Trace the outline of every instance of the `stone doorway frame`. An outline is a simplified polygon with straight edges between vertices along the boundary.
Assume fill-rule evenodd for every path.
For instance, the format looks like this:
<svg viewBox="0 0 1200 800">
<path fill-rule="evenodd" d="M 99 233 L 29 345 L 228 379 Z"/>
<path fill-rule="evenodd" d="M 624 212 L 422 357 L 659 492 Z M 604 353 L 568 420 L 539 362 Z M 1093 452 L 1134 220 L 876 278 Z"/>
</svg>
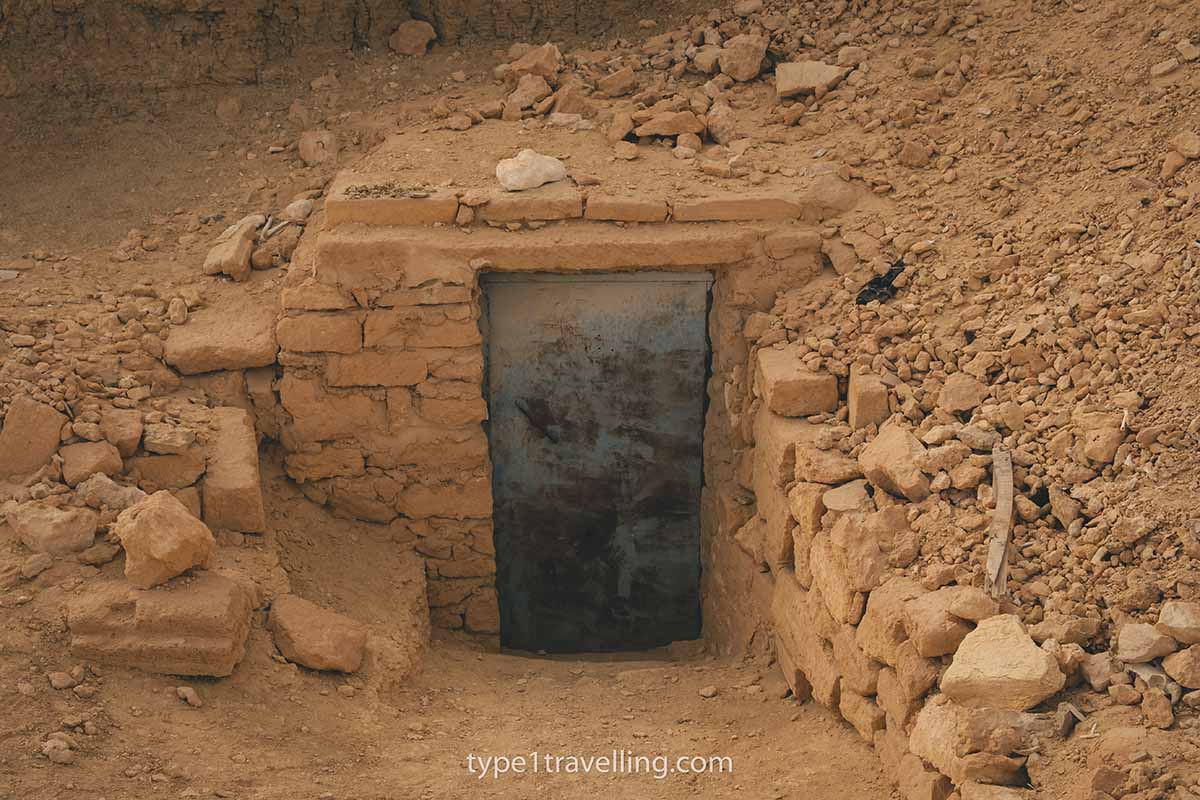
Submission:
<svg viewBox="0 0 1200 800">
<path fill-rule="evenodd" d="M 779 290 L 800 287 L 822 271 L 820 220 L 853 206 L 853 191 L 837 179 L 815 181 L 802 195 L 744 194 L 697 198 L 621 197 L 559 184 L 521 193 L 496 192 L 469 205 L 456 193 L 444 192 L 427 197 L 392 196 L 388 177 L 342 174 L 332 185 L 309 277 L 283 292 L 284 316 L 278 324 L 281 401 L 291 420 L 282 430 L 287 472 L 311 498 L 338 514 L 389 525 L 399 546 L 413 546 L 426 560 L 433 626 L 497 642 L 499 626 L 491 520 L 491 462 L 484 430 L 483 353 L 479 326 L 479 275 L 484 272 L 541 272 L 706 271 L 713 275 L 709 333 L 712 349 L 704 439 L 705 488 L 702 499 L 702 601 L 705 638 L 730 651 L 747 645 L 769 605 L 770 585 L 740 552 L 732 536 L 753 513 L 737 480 L 753 440 L 751 345 L 743 333 L 750 314 L 771 309 Z"/>
</svg>

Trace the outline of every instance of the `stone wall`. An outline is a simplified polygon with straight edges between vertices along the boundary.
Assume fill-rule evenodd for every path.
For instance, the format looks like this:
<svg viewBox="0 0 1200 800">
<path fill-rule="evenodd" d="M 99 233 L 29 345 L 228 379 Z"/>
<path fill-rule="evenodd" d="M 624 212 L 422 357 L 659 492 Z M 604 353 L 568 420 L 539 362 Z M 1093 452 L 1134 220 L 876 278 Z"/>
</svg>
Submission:
<svg viewBox="0 0 1200 800">
<path fill-rule="evenodd" d="M 521 193 L 438 194 L 420 198 L 392 192 L 387 178 L 343 174 L 331 188 L 312 276 L 283 293 L 284 316 L 277 327 L 281 366 L 280 399 L 289 419 L 282 429 L 288 475 L 303 485 L 308 496 L 339 513 L 392 526 L 397 542 L 410 542 L 427 560 L 434 624 L 486 636 L 498 635 L 488 444 L 484 429 L 483 354 L 480 330 L 478 276 L 485 271 L 681 270 L 714 272 L 714 308 L 710 318 L 714 376 L 710 385 L 704 511 L 706 560 L 731 566 L 727 576 L 717 567 L 706 572 L 706 620 L 719 639 L 744 646 L 761 626 L 740 609 L 751 607 L 743 580 L 754 575 L 744 558 L 717 557 L 743 519 L 732 478 L 735 429 L 725 405 L 728 381 L 743 381 L 748 354 L 742 330 L 751 313 L 770 307 L 780 289 L 805 283 L 821 271 L 820 236 L 812 223 L 848 198 L 844 185 L 834 177 L 817 181 L 808 195 L 762 195 L 688 199 L 585 193 L 567 183 Z"/>
</svg>

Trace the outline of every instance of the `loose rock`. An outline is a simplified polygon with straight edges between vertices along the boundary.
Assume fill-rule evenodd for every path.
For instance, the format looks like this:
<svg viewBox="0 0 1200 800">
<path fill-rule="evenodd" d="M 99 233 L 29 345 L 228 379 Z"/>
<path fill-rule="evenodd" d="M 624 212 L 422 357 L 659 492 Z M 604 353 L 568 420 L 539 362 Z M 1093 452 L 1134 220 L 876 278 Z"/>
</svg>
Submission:
<svg viewBox="0 0 1200 800">
<path fill-rule="evenodd" d="M 352 673 L 359 669 L 363 659 L 367 637 L 367 628 L 362 624 L 335 612 L 325 609 L 294 595 L 285 595 L 275 599 L 272 604 L 268 625 L 273 634 L 276 645 L 286 659 L 313 669 Z"/>
<path fill-rule="evenodd" d="M 500 161 L 495 169 L 496 176 L 502 187 L 508 191 L 520 191 L 536 188 L 545 184 L 563 180 L 568 176 L 565 166 L 559 159 L 537 153 L 530 149 L 521 150 L 516 157 Z"/>
<path fill-rule="evenodd" d="M 168 491 L 160 491 L 120 513 L 113 527 L 126 551 L 125 576 L 134 586 L 145 589 L 156 586 L 193 568 L 206 566 L 215 553 L 215 540 L 207 526 L 191 514 L 185 506 Z"/>
<path fill-rule="evenodd" d="M 1054 656 L 1038 647 L 1033 641 L 1018 618 L 1011 615 L 1000 615 L 983 621 L 963 640 L 941 682 L 942 691 L 956 702 L 973 707 L 991 707 L 1027 710 L 1063 689 L 1066 680 Z"/>
</svg>

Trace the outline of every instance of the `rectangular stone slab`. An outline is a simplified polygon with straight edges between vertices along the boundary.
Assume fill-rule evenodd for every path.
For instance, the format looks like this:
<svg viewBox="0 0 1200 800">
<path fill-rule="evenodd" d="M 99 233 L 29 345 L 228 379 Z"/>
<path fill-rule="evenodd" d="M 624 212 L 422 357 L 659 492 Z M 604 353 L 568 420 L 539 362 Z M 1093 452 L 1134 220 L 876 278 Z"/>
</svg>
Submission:
<svg viewBox="0 0 1200 800">
<path fill-rule="evenodd" d="M 252 419 L 246 410 L 233 407 L 213 408 L 211 419 L 214 431 L 208 446 L 208 468 L 202 487 L 203 503 L 203 520 L 213 529 L 221 528 L 243 532 L 261 532 L 266 530 L 265 512 L 262 499 L 256 434 Z"/>
<path fill-rule="evenodd" d="M 74 657 L 166 674 L 227 677 L 244 656 L 253 606 L 249 589 L 234 580 L 211 573 L 202 574 L 149 590 L 139 590 L 122 580 L 96 586 L 72 603 L 67 614 Z"/>
</svg>

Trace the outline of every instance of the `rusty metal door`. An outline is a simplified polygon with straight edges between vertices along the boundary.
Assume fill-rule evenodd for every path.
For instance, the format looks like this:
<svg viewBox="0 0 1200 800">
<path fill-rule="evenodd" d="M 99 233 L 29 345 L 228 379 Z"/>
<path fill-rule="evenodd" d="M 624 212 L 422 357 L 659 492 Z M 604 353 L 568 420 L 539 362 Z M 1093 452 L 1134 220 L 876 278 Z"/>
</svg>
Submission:
<svg viewBox="0 0 1200 800">
<path fill-rule="evenodd" d="M 643 649 L 700 636 L 699 554 L 702 436 L 708 363 L 707 314 L 711 278 L 705 274 L 639 273 L 577 276 L 543 275 L 486 275 L 482 282 L 497 568 L 503 646 L 557 652 Z"/>
</svg>

